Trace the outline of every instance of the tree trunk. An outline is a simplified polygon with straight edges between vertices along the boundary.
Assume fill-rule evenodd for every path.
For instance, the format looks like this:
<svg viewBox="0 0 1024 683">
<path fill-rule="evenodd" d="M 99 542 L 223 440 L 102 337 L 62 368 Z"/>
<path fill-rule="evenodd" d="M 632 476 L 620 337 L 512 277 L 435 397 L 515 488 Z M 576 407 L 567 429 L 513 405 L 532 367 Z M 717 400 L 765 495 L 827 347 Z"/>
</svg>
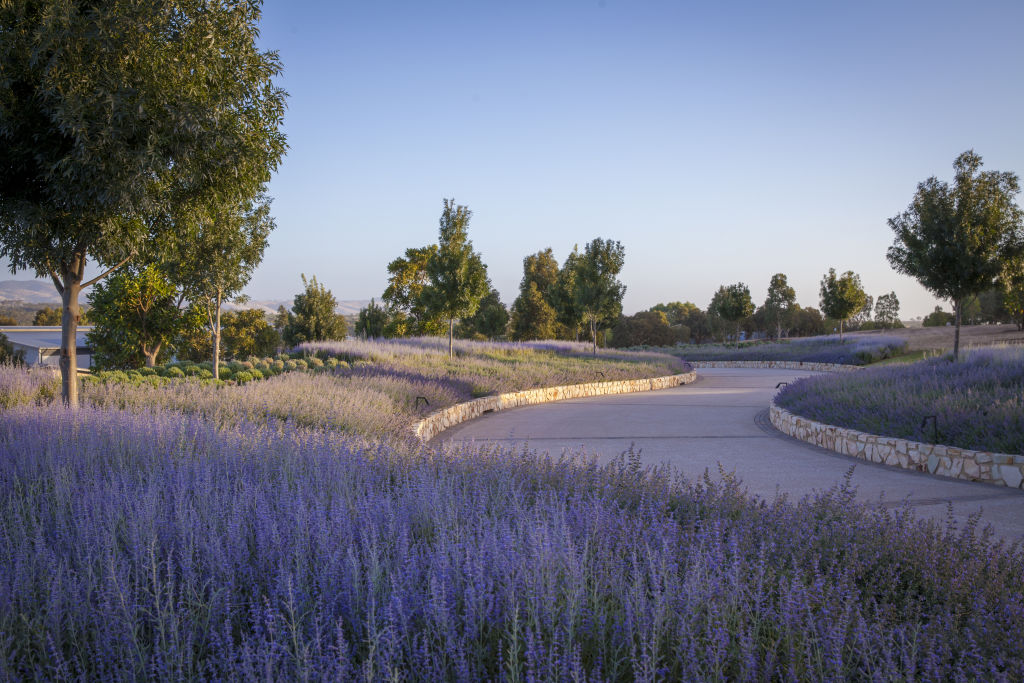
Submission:
<svg viewBox="0 0 1024 683">
<path fill-rule="evenodd" d="M 959 360 L 960 334 L 961 320 L 962 300 L 956 300 L 954 303 L 955 323 L 954 344 L 954 360 L 955 362 Z"/>
<path fill-rule="evenodd" d="M 157 343 L 155 347 L 151 349 L 144 345 L 143 348 L 143 352 L 145 359 L 145 366 L 150 368 L 155 367 L 157 358 L 161 347 L 162 347 L 162 343 Z"/>
<path fill-rule="evenodd" d="M 449 318 L 449 358 L 452 359 L 453 357 L 453 349 L 454 327 L 454 318 Z"/>
<path fill-rule="evenodd" d="M 590 324 L 590 329 L 592 338 L 593 348 L 593 355 L 597 356 L 597 352 L 596 319 L 591 317 Z"/>
<path fill-rule="evenodd" d="M 80 319 L 80 307 L 78 299 L 81 289 L 81 268 L 77 273 L 65 272 L 62 293 L 62 327 L 59 363 L 62 381 L 62 399 L 65 406 L 73 410 L 77 409 L 79 405 L 77 367 L 77 329 Z"/>
<path fill-rule="evenodd" d="M 220 353 L 221 331 L 221 291 L 218 289 L 215 301 L 215 310 L 212 319 L 212 339 L 213 361 L 213 375 L 214 379 L 219 379 L 219 365 Z"/>
<path fill-rule="evenodd" d="M 840 328 L 840 341 L 842 344 L 843 340 L 843 328 L 844 320 L 840 318 L 839 322 Z"/>
</svg>

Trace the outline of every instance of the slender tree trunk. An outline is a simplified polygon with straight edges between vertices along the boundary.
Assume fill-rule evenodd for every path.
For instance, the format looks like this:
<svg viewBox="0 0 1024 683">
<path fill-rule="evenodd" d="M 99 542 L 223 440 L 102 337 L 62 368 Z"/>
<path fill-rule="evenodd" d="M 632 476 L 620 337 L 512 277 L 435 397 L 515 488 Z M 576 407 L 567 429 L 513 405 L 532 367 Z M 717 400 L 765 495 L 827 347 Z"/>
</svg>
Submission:
<svg viewBox="0 0 1024 683">
<path fill-rule="evenodd" d="M 212 317 L 212 338 L 213 360 L 213 373 L 214 379 L 219 379 L 220 341 L 221 343 L 221 290 L 218 288 L 215 300 L 215 310 Z"/>
<path fill-rule="evenodd" d="M 840 328 L 840 341 L 842 344 L 843 340 L 843 326 L 844 320 L 840 318 L 839 322 Z"/>
<path fill-rule="evenodd" d="M 453 348 L 454 326 L 454 318 L 449 318 L 449 356 L 451 360 L 453 357 Z"/>
<path fill-rule="evenodd" d="M 78 299 L 81 289 L 82 274 L 80 268 L 73 272 L 65 272 L 62 293 L 62 327 L 59 363 L 62 381 L 62 399 L 65 406 L 76 411 L 79 405 L 77 367 L 77 329 L 80 319 L 80 307 Z"/>
<path fill-rule="evenodd" d="M 590 321 L 590 329 L 592 338 L 593 348 L 593 355 L 597 356 L 597 347 L 596 324 L 596 319 L 592 317 Z"/>
<path fill-rule="evenodd" d="M 954 344 L 954 361 L 958 361 L 959 359 L 960 333 L 961 323 L 962 300 L 959 299 L 954 302 L 955 323 Z"/>
</svg>

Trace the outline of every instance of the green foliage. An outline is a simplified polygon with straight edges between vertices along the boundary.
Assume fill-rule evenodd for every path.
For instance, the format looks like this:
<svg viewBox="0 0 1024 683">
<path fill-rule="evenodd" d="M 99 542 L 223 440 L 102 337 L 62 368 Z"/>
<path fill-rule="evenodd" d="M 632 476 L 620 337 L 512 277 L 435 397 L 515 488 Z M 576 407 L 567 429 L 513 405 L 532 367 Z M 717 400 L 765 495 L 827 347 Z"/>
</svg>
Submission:
<svg viewBox="0 0 1024 683">
<path fill-rule="evenodd" d="M 453 357 L 454 320 L 472 316 L 489 289 L 486 267 L 477 253 L 473 251 L 472 243 L 468 238 L 468 226 L 472 213 L 466 206 L 456 205 L 454 199 L 445 199 L 439 225 L 439 239 L 437 248 L 426 264 L 427 285 L 423 287 L 420 297 L 428 314 L 448 321 L 449 333 L 449 355 Z"/>
<path fill-rule="evenodd" d="M 488 340 L 498 340 L 505 337 L 509 322 L 509 312 L 501 301 L 500 296 L 496 289 L 489 286 L 488 294 L 482 299 L 476 312 L 470 317 L 462 320 L 460 324 L 459 335 L 465 337 L 477 337 Z"/>
<path fill-rule="evenodd" d="M 385 326 L 384 337 L 398 337 L 419 334 L 432 335 L 442 333 L 443 325 L 438 316 L 427 310 L 426 302 L 423 297 L 423 290 L 429 283 L 427 265 L 437 252 L 437 245 L 429 245 L 425 247 L 407 249 L 404 256 L 393 260 L 387 267 L 389 275 L 388 284 L 382 297 L 389 311 L 389 319 Z"/>
<path fill-rule="evenodd" d="M 388 313 L 384 308 L 371 299 L 370 303 L 359 311 L 355 329 L 356 334 L 365 338 L 383 338 L 388 324 Z"/>
<path fill-rule="evenodd" d="M 15 352 L 6 335 L 0 333 L 0 364 L 20 364 L 24 362 L 23 355 L 21 352 Z"/>
<path fill-rule="evenodd" d="M 564 329 L 566 338 L 578 340 L 580 331 L 584 323 L 584 314 L 578 307 L 575 297 L 577 267 L 581 258 L 578 247 L 574 246 L 573 250 L 567 257 L 559 271 L 554 285 L 551 290 L 547 293 L 548 299 L 556 312 L 556 320 Z"/>
<path fill-rule="evenodd" d="M 68 310 L 68 333 L 78 326 L 78 293 L 94 281 L 83 282 L 87 260 L 112 269 L 136 254 L 155 238 L 179 234 L 179 228 L 166 220 L 179 207 L 206 196 L 247 198 L 268 181 L 286 147 L 280 128 L 286 94 L 271 81 L 281 72 L 277 54 L 257 49 L 259 3 L 197 0 L 170 0 L 162 4 L 114 0 L 101 3 L 77 3 L 54 0 L 11 0 L 0 3 L 0 140 L 4 161 L 0 166 L 0 256 L 7 257 L 12 270 L 28 269 L 53 278 Z M 77 384 L 73 379 L 74 349 L 61 365 L 66 403 L 77 405 Z"/>
<path fill-rule="evenodd" d="M 62 313 L 60 308 L 44 307 L 36 312 L 32 322 L 33 326 L 57 326 L 61 325 L 62 319 Z"/>
<path fill-rule="evenodd" d="M 1021 209 L 1014 203 L 1014 197 L 1019 191 L 1018 177 L 1012 172 L 980 171 L 982 160 L 972 149 L 957 156 L 954 162 L 955 179 L 953 187 L 932 177 L 921 183 L 908 209 L 888 222 L 896 237 L 887 254 L 889 262 L 898 272 L 913 276 L 927 289 L 939 297 L 950 300 L 954 303 L 956 331 L 953 358 L 959 358 L 959 332 L 962 306 L 966 299 L 991 287 L 1009 262 L 1024 250 L 1024 238 Z"/>
<path fill-rule="evenodd" d="M 755 308 L 750 295 L 749 288 L 741 282 L 726 286 L 720 286 L 714 295 L 708 307 L 709 323 L 716 336 L 720 338 L 725 335 L 721 321 L 735 324 L 735 338 L 738 340 L 742 320 L 748 317 L 754 313 Z"/>
<path fill-rule="evenodd" d="M 612 331 L 610 346 L 621 348 L 640 346 L 670 346 L 682 341 L 682 327 L 671 327 L 666 313 L 659 311 L 646 311 L 630 316 L 621 317 Z"/>
<path fill-rule="evenodd" d="M 765 322 L 768 327 L 769 331 L 773 332 L 776 339 L 782 336 L 782 329 L 795 303 L 796 295 L 795 291 L 788 283 L 787 276 L 781 272 L 772 276 L 764 305 Z"/>
<path fill-rule="evenodd" d="M 696 305 L 689 301 L 685 302 L 674 301 L 667 304 L 661 303 L 657 304 L 649 309 L 649 311 L 655 311 L 664 313 L 670 326 L 686 325 L 689 317 L 700 310 Z"/>
<path fill-rule="evenodd" d="M 820 293 L 820 301 L 823 313 L 840 322 L 840 335 L 842 339 L 843 323 L 856 312 L 863 309 L 867 300 L 867 296 L 861 285 L 860 277 L 851 271 L 847 271 L 838 277 L 834 268 L 830 268 L 829 273 L 824 276 L 821 282 Z"/>
<path fill-rule="evenodd" d="M 183 331 L 196 325 L 197 320 L 177 308 L 177 290 L 171 285 L 162 271 L 155 266 L 151 265 L 141 269 L 123 269 L 94 286 L 88 296 L 91 307 L 94 326 L 87 336 L 87 343 L 93 350 L 93 365 L 99 369 L 125 369 L 152 366 L 169 355 L 169 343 Z"/>
<path fill-rule="evenodd" d="M 943 311 L 940 306 L 936 306 L 933 312 L 925 316 L 922 323 L 924 327 L 936 327 L 945 326 L 951 324 L 955 321 L 955 317 L 953 314 Z"/>
<path fill-rule="evenodd" d="M 558 316 L 552 300 L 553 295 L 558 285 L 559 267 L 550 247 L 537 253 L 525 257 L 523 261 L 523 274 L 518 297 L 513 303 L 511 313 L 511 337 L 516 340 L 552 339 L 558 336 Z"/>
<path fill-rule="evenodd" d="M 258 309 L 245 309 L 236 311 L 229 311 L 222 313 L 221 320 L 224 356 L 228 358 L 244 358 L 271 355 L 275 353 L 282 342 L 281 337 L 267 321 L 264 312 Z"/>
<path fill-rule="evenodd" d="M 879 296 L 875 302 L 874 321 L 878 327 L 889 328 L 903 327 L 899 317 L 899 310 L 900 306 L 899 301 L 895 292 Z"/>
<path fill-rule="evenodd" d="M 625 252 L 620 242 L 596 238 L 587 244 L 582 255 L 575 260 L 572 277 L 573 309 L 579 312 L 589 324 L 594 351 L 596 355 L 598 330 L 616 321 L 621 313 L 622 301 L 626 288 L 617 278 L 624 264 Z"/>
<path fill-rule="evenodd" d="M 335 313 L 337 302 L 331 291 L 326 289 L 314 276 L 308 281 L 303 273 L 302 277 L 304 292 L 296 295 L 289 319 L 282 336 L 287 345 L 294 346 L 306 341 L 316 341 L 338 339 L 344 339 L 347 332 L 347 324 L 344 317 Z"/>
</svg>

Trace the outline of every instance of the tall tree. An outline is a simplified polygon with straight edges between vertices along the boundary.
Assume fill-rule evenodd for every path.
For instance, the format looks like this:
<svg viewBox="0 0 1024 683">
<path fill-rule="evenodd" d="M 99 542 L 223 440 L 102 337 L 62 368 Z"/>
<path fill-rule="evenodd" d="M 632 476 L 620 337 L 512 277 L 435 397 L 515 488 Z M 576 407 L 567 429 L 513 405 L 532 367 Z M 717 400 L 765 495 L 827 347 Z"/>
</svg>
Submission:
<svg viewBox="0 0 1024 683">
<path fill-rule="evenodd" d="M 776 340 L 781 337 L 783 322 L 789 314 L 795 302 L 796 297 L 795 290 L 788 283 L 787 276 L 782 273 L 777 273 L 771 278 L 764 306 L 764 311 L 768 325 L 774 328 Z"/>
<path fill-rule="evenodd" d="M 668 322 L 672 326 L 685 325 L 687 320 L 692 313 L 700 308 L 691 302 L 683 302 L 675 301 L 666 304 L 662 303 L 657 304 L 648 310 L 652 312 L 660 312 L 664 313 Z"/>
<path fill-rule="evenodd" d="M 276 352 L 282 341 L 280 334 L 268 323 L 265 313 L 259 309 L 245 309 L 224 312 L 221 318 L 224 353 L 230 358 L 242 359 L 254 356 L 260 357 L 271 356 Z"/>
<path fill-rule="evenodd" d="M 559 267 L 550 247 L 535 254 L 529 255 L 523 259 L 523 275 L 520 285 L 520 293 L 513 303 L 511 312 L 512 328 L 512 338 L 517 340 L 548 339 L 556 337 L 557 328 L 557 314 L 551 302 L 551 296 L 557 284 L 559 272 Z"/>
<path fill-rule="evenodd" d="M 954 163 L 954 183 L 953 187 L 932 177 L 919 184 L 915 195 L 907 210 L 887 221 L 895 234 L 894 244 L 887 251 L 888 261 L 897 272 L 915 277 L 924 287 L 938 296 L 952 301 L 955 315 L 954 360 L 959 358 L 960 332 L 963 305 L 968 297 L 979 293 L 992 286 L 1008 261 L 1024 250 L 1021 209 L 1014 203 L 1014 197 L 1019 191 L 1018 177 L 1012 172 L 980 171 L 983 161 L 972 149 L 958 156 Z"/>
<path fill-rule="evenodd" d="M 573 286 L 573 309 L 579 312 L 589 328 L 593 347 L 593 354 L 597 355 L 597 334 L 599 329 L 615 322 L 621 314 L 623 297 L 626 289 L 625 285 L 619 281 L 618 276 L 624 265 L 625 252 L 620 242 L 596 238 L 587 244 L 583 252 L 575 262 L 572 276 Z"/>
<path fill-rule="evenodd" d="M 239 296 L 252 277 L 252 273 L 262 259 L 269 235 L 275 225 L 270 213 L 270 200 L 261 194 L 254 199 L 241 202 L 213 202 L 191 206 L 177 217 L 182 230 L 172 251 L 173 257 L 166 260 L 164 266 L 174 283 L 181 287 L 184 297 L 205 314 L 205 325 L 211 340 L 214 379 L 219 379 L 222 327 L 222 304 Z"/>
<path fill-rule="evenodd" d="M 453 357 L 454 326 L 457 319 L 472 316 L 488 291 L 487 272 L 479 254 L 473 251 L 471 242 L 468 237 L 468 226 L 472 213 L 466 206 L 456 205 L 454 199 L 445 199 L 439 225 L 439 240 L 437 250 L 428 261 L 426 271 L 429 283 L 421 293 L 427 311 L 447 321 L 449 334 L 449 358 Z"/>
<path fill-rule="evenodd" d="M 335 312 L 337 301 L 330 290 L 326 289 L 314 276 L 309 280 L 302 274 L 304 291 L 294 297 L 294 302 L 289 321 L 282 334 L 284 341 L 290 346 L 295 346 L 303 342 L 344 339 L 347 333 L 347 324 L 345 318 Z"/>
<path fill-rule="evenodd" d="M 838 277 L 834 268 L 830 268 L 829 273 L 822 278 L 820 289 L 820 302 L 823 312 L 828 316 L 840 322 L 840 340 L 843 340 L 843 325 L 853 314 L 863 309 L 867 296 L 861 285 L 860 277 L 851 271 L 847 271 Z"/>
<path fill-rule="evenodd" d="M 900 304 L 895 291 L 888 294 L 880 295 L 875 302 L 874 321 L 881 327 L 885 328 L 902 327 L 899 315 Z"/>
<path fill-rule="evenodd" d="M 708 313 L 736 325 L 736 340 L 739 340 L 740 321 L 754 313 L 755 308 L 750 295 L 749 289 L 745 283 L 740 282 L 726 286 L 720 286 L 719 290 L 715 293 L 709 306 Z"/>
<path fill-rule="evenodd" d="M 76 331 L 80 317 L 79 293 L 128 261 L 149 237 L 176 229 L 158 218 L 171 207 L 206 193 L 244 197 L 269 180 L 287 146 L 280 128 L 286 94 L 271 81 L 281 72 L 277 54 L 256 48 L 261 3 L 220 0 L 107 1 L 100 3 L 65 2 L 61 0 L 5 0 L 0 5 L 0 255 L 8 258 L 13 271 L 27 269 L 51 278 L 62 299 L 62 333 L 60 363 L 64 404 L 77 408 Z M 86 282 L 87 261 L 95 261 L 103 272 Z"/>
</svg>

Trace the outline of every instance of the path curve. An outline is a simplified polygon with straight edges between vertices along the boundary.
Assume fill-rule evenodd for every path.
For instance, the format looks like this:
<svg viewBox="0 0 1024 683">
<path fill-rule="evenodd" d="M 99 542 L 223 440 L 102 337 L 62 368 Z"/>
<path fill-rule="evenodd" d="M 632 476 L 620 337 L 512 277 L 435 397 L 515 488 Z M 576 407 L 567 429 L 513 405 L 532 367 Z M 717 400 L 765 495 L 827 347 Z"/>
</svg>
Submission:
<svg viewBox="0 0 1024 683">
<path fill-rule="evenodd" d="M 606 463 L 634 445 L 646 463 L 671 465 L 692 478 L 702 476 L 706 469 L 717 479 L 719 463 L 726 472 L 735 472 L 750 493 L 769 500 L 782 493 L 793 499 L 834 486 L 854 467 L 852 483 L 857 489 L 857 497 L 865 502 L 898 505 L 907 499 L 921 516 L 945 521 L 949 503 L 959 523 L 982 509 L 982 522 L 991 524 L 998 535 L 1011 540 L 1024 539 L 1024 491 L 943 478 L 867 462 L 799 441 L 774 429 L 768 420 L 768 406 L 777 384 L 814 374 L 808 371 L 710 368 L 698 370 L 698 379 L 691 384 L 654 392 L 576 399 L 490 414 L 447 430 L 435 440 L 441 444 L 486 443 L 521 445 L 553 453 L 582 449 Z"/>
</svg>

